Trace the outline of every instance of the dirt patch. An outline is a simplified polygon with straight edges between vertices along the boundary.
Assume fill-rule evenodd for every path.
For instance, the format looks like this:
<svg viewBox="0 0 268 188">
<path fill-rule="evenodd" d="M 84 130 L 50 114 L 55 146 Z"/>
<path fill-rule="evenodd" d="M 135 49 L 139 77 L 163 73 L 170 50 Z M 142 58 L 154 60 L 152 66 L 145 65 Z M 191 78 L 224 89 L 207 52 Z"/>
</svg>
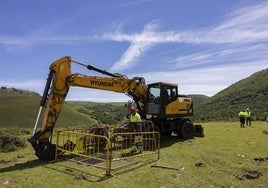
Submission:
<svg viewBox="0 0 268 188">
<path fill-rule="evenodd" d="M 255 161 L 265 162 L 266 160 L 268 163 L 268 157 L 257 157 L 259 158 L 254 158 Z"/>
<path fill-rule="evenodd" d="M 200 167 L 205 167 L 205 164 L 201 162 L 197 163 L 196 162 L 195 166 Z"/>
<path fill-rule="evenodd" d="M 242 180 L 247 179 L 254 179 L 258 178 L 263 175 L 263 173 L 257 170 L 252 170 L 248 171 L 245 171 L 243 175 L 238 177 L 238 179 Z"/>
<path fill-rule="evenodd" d="M 2 180 L 4 181 L 0 181 L 0 185 L 4 186 L 8 186 L 10 183 L 10 181 L 8 180 Z"/>
</svg>

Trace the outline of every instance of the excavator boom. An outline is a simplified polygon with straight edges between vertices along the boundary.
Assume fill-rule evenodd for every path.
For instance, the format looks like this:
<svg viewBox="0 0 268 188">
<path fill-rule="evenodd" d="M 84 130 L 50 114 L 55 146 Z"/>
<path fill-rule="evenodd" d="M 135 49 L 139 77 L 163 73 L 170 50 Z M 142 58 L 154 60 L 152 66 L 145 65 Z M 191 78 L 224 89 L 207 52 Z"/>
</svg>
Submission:
<svg viewBox="0 0 268 188">
<path fill-rule="evenodd" d="M 125 93 L 132 97 L 141 111 L 144 111 L 145 107 L 144 104 L 146 100 L 147 92 L 147 87 L 142 77 L 137 77 L 130 79 L 124 76 L 110 73 L 97 68 L 90 65 L 85 65 L 76 61 L 72 60 L 70 57 L 66 56 L 54 62 L 50 66 L 50 70 L 46 85 L 42 99 L 40 103 L 40 108 L 36 122 L 34 127 L 33 136 L 27 140 L 32 144 L 32 145 L 35 150 L 38 157 L 43 160 L 50 160 L 54 157 L 55 147 L 52 143 L 52 136 L 53 130 L 62 108 L 70 87 L 73 86 L 97 89 L 116 92 Z M 93 70 L 103 74 L 108 75 L 106 77 L 92 76 L 83 75 L 78 73 L 71 74 L 71 66 L 72 62 L 85 66 L 90 70 Z M 43 119 L 41 123 L 41 129 L 38 131 L 36 131 L 40 116 L 40 112 L 43 107 L 45 107 Z"/>
<path fill-rule="evenodd" d="M 61 111 L 70 87 L 82 87 L 110 91 L 124 93 L 133 99 L 140 114 L 143 119 L 150 120 L 161 134 L 168 135 L 175 133 L 185 138 L 191 138 L 199 130 L 199 135 L 203 136 L 203 128 L 199 126 L 194 126 L 192 121 L 186 116 L 193 115 L 193 107 L 192 100 L 186 96 L 180 95 L 178 93 L 177 84 L 174 84 L 162 82 L 152 83 L 147 86 L 143 77 L 135 77 L 130 79 L 123 75 L 110 73 L 104 70 L 102 70 L 91 65 L 87 65 L 71 59 L 68 55 L 57 60 L 50 65 L 50 70 L 42 99 L 40 103 L 40 107 L 37 118 L 35 123 L 32 137 L 28 139 L 35 150 L 37 156 L 42 160 L 54 160 L 56 147 L 52 142 L 53 130 Z M 72 62 L 85 67 L 88 69 L 106 75 L 104 76 L 90 76 L 71 72 Z M 41 127 L 37 132 L 37 128 L 41 112 L 44 112 L 42 118 Z"/>
</svg>

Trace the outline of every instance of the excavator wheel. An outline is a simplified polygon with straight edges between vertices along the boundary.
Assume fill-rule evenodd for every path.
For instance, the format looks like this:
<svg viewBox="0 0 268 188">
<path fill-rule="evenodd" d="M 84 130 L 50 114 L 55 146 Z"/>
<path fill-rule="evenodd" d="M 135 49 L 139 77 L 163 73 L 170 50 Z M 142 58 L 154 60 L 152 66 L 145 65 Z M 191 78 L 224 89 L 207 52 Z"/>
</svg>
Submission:
<svg viewBox="0 0 268 188">
<path fill-rule="evenodd" d="M 180 131 L 180 135 L 182 138 L 186 138 L 186 139 L 194 137 L 195 130 L 194 127 L 193 123 L 190 121 L 186 121 L 182 126 Z"/>
</svg>

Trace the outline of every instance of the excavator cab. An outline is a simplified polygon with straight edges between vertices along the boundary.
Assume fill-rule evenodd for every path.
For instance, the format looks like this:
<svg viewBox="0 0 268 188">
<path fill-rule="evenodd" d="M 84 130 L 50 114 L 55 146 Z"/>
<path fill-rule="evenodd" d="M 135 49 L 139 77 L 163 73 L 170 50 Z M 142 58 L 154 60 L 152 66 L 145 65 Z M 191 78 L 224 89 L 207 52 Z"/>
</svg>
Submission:
<svg viewBox="0 0 268 188">
<path fill-rule="evenodd" d="M 185 95 L 178 94 L 178 87 L 176 84 L 172 84 L 160 82 L 158 83 L 148 84 L 148 94 L 147 98 L 148 98 L 146 105 L 146 119 L 151 119 L 158 128 L 162 135 L 170 136 L 173 132 L 183 138 L 191 138 L 194 136 L 204 136 L 203 129 L 201 125 L 194 125 L 192 121 L 187 117 L 193 115 L 193 103 L 191 99 Z"/>
<path fill-rule="evenodd" d="M 165 118 L 169 118 L 181 116 L 185 116 L 192 115 L 193 113 L 193 104 L 191 98 L 190 98 L 185 95 L 179 95 L 178 92 L 178 88 L 176 84 L 173 84 L 160 82 L 158 83 L 148 84 L 148 101 L 146 111 L 146 115 L 149 116 Z"/>
<path fill-rule="evenodd" d="M 177 90 L 177 86 L 178 85 L 159 82 L 159 83 L 148 84 L 148 97 L 147 114 L 156 115 L 160 115 L 162 116 L 166 114 L 166 108 L 171 102 L 176 100 L 178 96 Z"/>
</svg>

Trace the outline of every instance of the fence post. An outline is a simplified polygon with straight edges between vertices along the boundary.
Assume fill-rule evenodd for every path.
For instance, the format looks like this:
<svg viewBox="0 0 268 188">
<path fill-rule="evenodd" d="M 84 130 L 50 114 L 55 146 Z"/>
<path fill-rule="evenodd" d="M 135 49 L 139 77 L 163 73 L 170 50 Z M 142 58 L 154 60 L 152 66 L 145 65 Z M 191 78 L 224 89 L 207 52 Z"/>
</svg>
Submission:
<svg viewBox="0 0 268 188">
<path fill-rule="evenodd" d="M 108 141 L 107 145 L 108 149 L 107 147 L 107 158 L 106 165 L 107 163 L 106 168 L 106 175 L 109 176 L 111 175 L 111 170 L 112 156 L 112 148 L 111 150 L 112 146 L 112 141 L 111 143 L 110 139 L 107 138 L 107 143 Z"/>
</svg>

